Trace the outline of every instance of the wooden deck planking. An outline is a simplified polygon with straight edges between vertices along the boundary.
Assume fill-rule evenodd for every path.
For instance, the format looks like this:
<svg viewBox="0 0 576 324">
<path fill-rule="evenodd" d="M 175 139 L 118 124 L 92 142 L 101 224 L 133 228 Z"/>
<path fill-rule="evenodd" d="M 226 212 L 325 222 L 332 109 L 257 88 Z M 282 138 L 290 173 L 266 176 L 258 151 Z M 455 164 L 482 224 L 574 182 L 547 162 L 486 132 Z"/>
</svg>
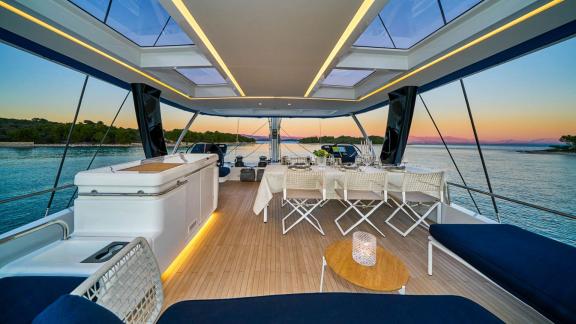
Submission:
<svg viewBox="0 0 576 324">
<path fill-rule="evenodd" d="M 322 235 L 306 222 L 302 222 L 285 235 L 282 234 L 280 217 L 288 211 L 288 207 L 282 208 L 280 199 L 274 199 L 269 206 L 269 222 L 264 224 L 261 216 L 253 215 L 252 206 L 259 183 L 229 182 L 220 185 L 219 207 L 209 225 L 177 272 L 165 281 L 165 307 L 182 300 L 193 299 L 207 299 L 310 292 L 318 292 L 321 270 L 321 259 L 324 249 L 332 242 L 343 238 L 333 221 L 343 210 L 343 206 L 333 200 L 314 213 L 323 225 L 326 236 Z M 406 289 L 406 294 L 448 294 L 459 295 L 474 300 L 508 323 L 547 322 L 543 317 L 482 277 L 437 250 L 434 256 L 434 276 L 428 276 L 426 272 L 427 258 L 427 231 L 420 226 L 405 239 L 384 224 L 384 217 L 392 211 L 386 206 L 370 217 L 374 223 L 386 234 L 386 238 L 379 236 L 369 225 L 363 224 L 357 228 L 376 234 L 380 244 L 403 260 L 411 273 Z M 323 291 L 330 292 L 371 292 L 341 279 L 327 268 Z M 345 226 L 357 219 L 351 211 Z"/>
</svg>

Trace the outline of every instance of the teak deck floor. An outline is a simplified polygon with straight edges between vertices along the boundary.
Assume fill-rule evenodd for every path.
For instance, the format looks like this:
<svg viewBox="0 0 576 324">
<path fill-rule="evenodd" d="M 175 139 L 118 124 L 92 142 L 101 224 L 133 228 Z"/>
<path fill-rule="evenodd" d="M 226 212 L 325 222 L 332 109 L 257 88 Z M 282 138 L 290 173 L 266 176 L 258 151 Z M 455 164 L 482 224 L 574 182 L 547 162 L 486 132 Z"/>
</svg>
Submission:
<svg viewBox="0 0 576 324">
<path fill-rule="evenodd" d="M 321 272 L 321 259 L 324 249 L 332 242 L 343 238 L 333 221 L 344 209 L 337 200 L 330 202 L 314 213 L 320 221 L 326 234 L 324 237 L 305 221 L 298 225 L 285 235 L 282 235 L 281 218 L 288 210 L 288 206 L 282 209 L 279 196 L 274 198 L 269 207 L 269 223 L 262 223 L 262 215 L 253 215 L 252 208 L 259 183 L 251 183 L 228 181 L 220 186 L 219 207 L 178 270 L 164 282 L 165 292 L 165 307 L 182 300 L 226 298 L 291 293 L 318 292 Z M 357 228 L 377 235 L 379 243 L 404 261 L 410 272 L 405 294 L 458 295 L 474 300 L 508 323 L 524 323 L 547 322 L 542 316 L 493 284 L 438 250 L 434 252 L 434 276 L 428 276 L 426 272 L 427 256 L 427 230 L 421 227 L 412 232 L 408 237 L 403 238 L 384 223 L 384 217 L 392 210 L 386 206 L 371 216 L 371 220 L 386 234 L 386 238 L 381 237 L 366 223 Z M 324 292 L 371 292 L 346 282 L 327 268 L 324 285 Z M 347 216 L 350 225 L 357 216 L 351 211 Z"/>
</svg>

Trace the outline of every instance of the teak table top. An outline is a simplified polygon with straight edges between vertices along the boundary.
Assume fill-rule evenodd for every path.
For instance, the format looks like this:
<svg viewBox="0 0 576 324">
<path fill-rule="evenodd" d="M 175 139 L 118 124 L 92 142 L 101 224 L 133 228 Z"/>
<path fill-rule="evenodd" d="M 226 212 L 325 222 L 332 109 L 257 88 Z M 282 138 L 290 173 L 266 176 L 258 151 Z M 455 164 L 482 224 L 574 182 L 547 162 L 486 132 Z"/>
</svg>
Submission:
<svg viewBox="0 0 576 324">
<path fill-rule="evenodd" d="M 135 171 L 143 173 L 155 173 L 165 171 L 179 166 L 183 164 L 181 163 L 147 163 L 139 165 L 119 170 L 117 171 Z"/>
<path fill-rule="evenodd" d="M 407 282 L 409 277 L 409 273 L 403 262 L 397 257 L 377 244 L 377 257 L 375 266 L 362 266 L 352 259 L 352 239 L 347 239 L 336 242 L 327 247 L 325 251 L 325 258 L 328 265 L 336 274 L 348 281 L 358 286 L 377 291 L 391 291 L 400 290 Z"/>
</svg>

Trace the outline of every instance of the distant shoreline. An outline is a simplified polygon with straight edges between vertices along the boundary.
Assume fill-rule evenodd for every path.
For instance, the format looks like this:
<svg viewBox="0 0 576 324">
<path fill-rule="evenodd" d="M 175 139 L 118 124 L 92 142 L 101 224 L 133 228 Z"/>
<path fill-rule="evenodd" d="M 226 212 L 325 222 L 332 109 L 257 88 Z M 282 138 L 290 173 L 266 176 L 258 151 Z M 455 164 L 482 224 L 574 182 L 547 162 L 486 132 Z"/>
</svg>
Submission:
<svg viewBox="0 0 576 324">
<path fill-rule="evenodd" d="M 33 142 L 0 142 L 0 147 L 9 148 L 23 148 L 46 147 L 65 147 L 65 144 L 37 144 Z M 140 147 L 143 145 L 140 143 L 132 143 L 130 144 L 103 144 L 102 147 L 116 147 L 121 148 L 136 147 Z M 95 147 L 99 146 L 99 143 L 74 143 L 69 145 L 69 147 Z M 240 142 L 239 144 L 240 146 L 250 144 L 258 144 L 256 143 L 248 143 Z M 167 147 L 174 147 L 174 143 L 166 143 Z M 232 145 L 236 145 L 236 142 L 228 143 L 224 142 L 224 144 Z M 186 146 L 194 143 L 182 143 L 181 146 Z"/>
<path fill-rule="evenodd" d="M 576 152 L 572 151 L 560 150 L 519 150 L 521 151 L 516 151 L 520 153 L 535 154 L 544 154 L 563 155 L 572 155 L 576 156 Z"/>
<path fill-rule="evenodd" d="M 0 142 L 0 147 L 18 148 L 35 147 L 65 147 L 65 144 L 37 144 L 33 142 Z M 141 146 L 141 143 L 133 143 L 129 144 L 103 144 L 102 147 L 134 147 Z M 99 146 L 99 144 L 93 143 L 76 143 L 68 145 L 71 147 L 90 147 Z"/>
</svg>

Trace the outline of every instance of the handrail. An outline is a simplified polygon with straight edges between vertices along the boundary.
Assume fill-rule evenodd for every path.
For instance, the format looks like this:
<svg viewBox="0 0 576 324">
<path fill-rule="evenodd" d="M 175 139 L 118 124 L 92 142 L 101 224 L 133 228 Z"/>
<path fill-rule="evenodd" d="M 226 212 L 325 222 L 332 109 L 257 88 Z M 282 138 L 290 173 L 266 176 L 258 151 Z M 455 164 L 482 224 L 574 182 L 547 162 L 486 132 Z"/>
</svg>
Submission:
<svg viewBox="0 0 576 324">
<path fill-rule="evenodd" d="M 43 194 L 66 189 L 76 186 L 73 184 L 67 184 L 62 186 L 43 190 L 26 194 L 11 197 L 3 199 L 0 200 L 0 205 L 3 204 L 10 202 L 19 200 Z"/>
<path fill-rule="evenodd" d="M 44 223 L 40 224 L 22 231 L 0 239 L 0 245 L 8 242 L 22 237 L 36 232 L 53 225 L 57 225 L 61 227 L 62 231 L 62 240 L 67 240 L 69 236 L 69 227 L 67 223 L 61 220 L 57 219 Z"/>
<path fill-rule="evenodd" d="M 154 197 L 161 196 L 170 192 L 180 187 L 188 182 L 188 180 L 182 180 L 184 181 L 177 180 L 176 184 L 162 191 L 155 193 L 146 193 L 141 190 L 135 193 L 101 193 L 96 190 L 92 190 L 91 192 L 82 193 L 81 191 L 77 196 L 104 197 Z M 192 173 L 195 173 L 207 167 L 206 166 Z"/>
<path fill-rule="evenodd" d="M 467 186 L 451 182 L 447 182 L 447 184 L 460 188 L 472 191 L 489 196 L 495 198 L 515 203 L 521 205 L 544 211 L 571 219 L 576 220 L 576 216 L 565 212 L 559 211 L 545 207 L 508 197 L 495 194 L 485 191 Z"/>
</svg>

